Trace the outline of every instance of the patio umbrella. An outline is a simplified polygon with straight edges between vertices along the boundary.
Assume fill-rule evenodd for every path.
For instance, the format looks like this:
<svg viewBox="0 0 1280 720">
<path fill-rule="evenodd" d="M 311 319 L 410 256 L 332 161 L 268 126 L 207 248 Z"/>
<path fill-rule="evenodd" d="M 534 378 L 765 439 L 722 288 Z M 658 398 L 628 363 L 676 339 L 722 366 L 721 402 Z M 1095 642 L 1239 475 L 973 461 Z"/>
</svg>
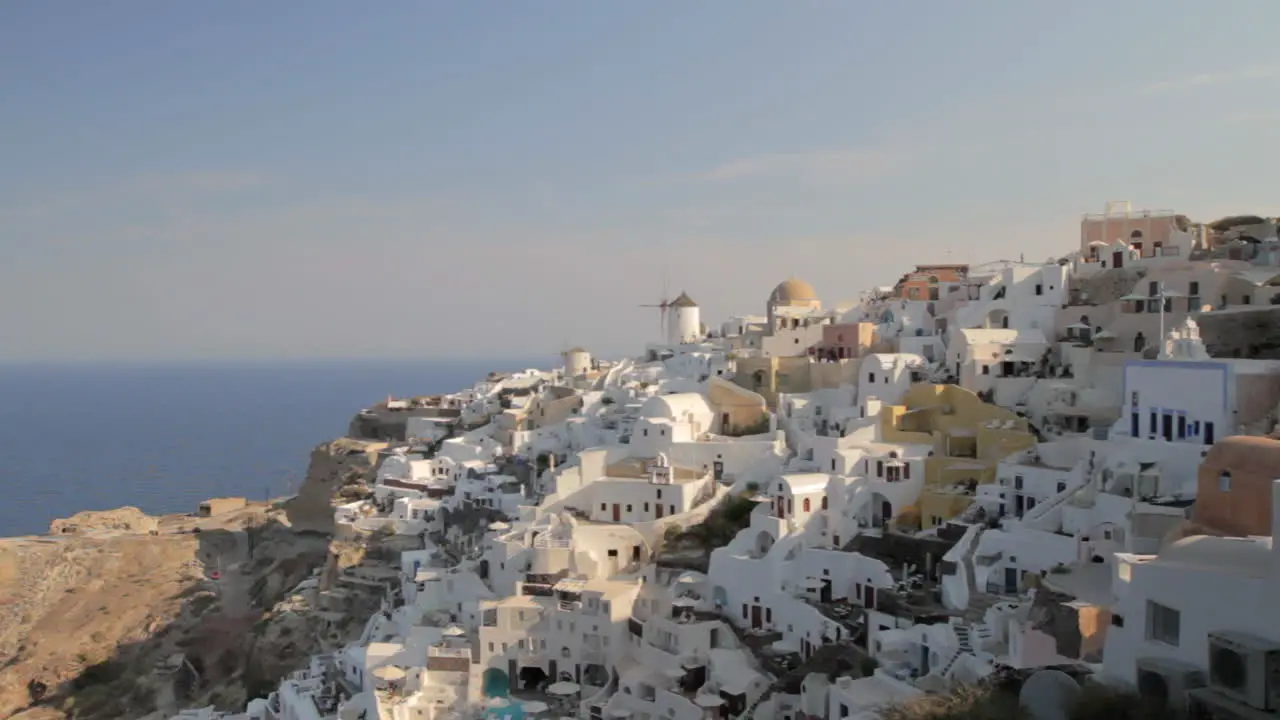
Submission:
<svg viewBox="0 0 1280 720">
<path fill-rule="evenodd" d="M 523 702 L 521 705 L 526 712 L 535 714 L 547 711 L 549 709 L 549 705 L 543 701 L 535 700 Z"/>
<path fill-rule="evenodd" d="M 567 696 L 575 694 L 580 691 L 580 686 L 575 683 L 567 681 L 559 681 L 551 685 L 547 688 L 547 692 L 552 695 L 559 696 Z"/>
<path fill-rule="evenodd" d="M 708 708 L 720 707 L 726 703 L 719 695 L 713 695 L 705 694 L 703 695 L 699 695 L 695 698 L 695 702 L 699 707 Z"/>
</svg>

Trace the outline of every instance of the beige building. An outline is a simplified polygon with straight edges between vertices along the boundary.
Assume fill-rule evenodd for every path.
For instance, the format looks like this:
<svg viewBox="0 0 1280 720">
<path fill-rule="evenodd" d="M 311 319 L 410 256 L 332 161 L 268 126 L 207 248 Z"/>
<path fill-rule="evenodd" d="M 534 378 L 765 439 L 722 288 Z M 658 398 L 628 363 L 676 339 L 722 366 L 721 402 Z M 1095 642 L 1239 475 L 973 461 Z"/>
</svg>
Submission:
<svg viewBox="0 0 1280 720">
<path fill-rule="evenodd" d="M 881 431 L 884 442 L 933 445 L 934 451 L 925 463 L 925 486 L 921 493 L 918 510 L 924 528 L 933 527 L 956 516 L 972 503 L 976 485 L 994 482 L 998 463 L 1009 455 L 1035 445 L 1036 440 L 1025 420 L 1011 411 L 982 401 L 974 393 L 954 385 L 916 384 L 907 392 L 902 405 L 885 407 L 881 413 Z"/>
<path fill-rule="evenodd" d="M 1078 334 L 1077 328 L 1086 326 L 1099 349 L 1132 352 L 1156 347 L 1160 341 L 1161 301 L 1158 296 L 1165 293 L 1163 319 L 1166 332 L 1184 322 L 1185 318 L 1218 308 L 1253 303 L 1257 286 L 1250 280 L 1239 275 L 1242 264 L 1224 261 L 1208 263 L 1181 263 L 1153 268 L 1141 279 L 1128 278 L 1129 285 L 1126 293 L 1115 297 L 1092 297 L 1096 305 L 1071 305 L 1058 311 L 1055 320 L 1057 338 L 1062 339 Z"/>
<path fill-rule="evenodd" d="M 859 360 L 841 360 L 834 362 L 820 362 L 807 355 L 791 357 L 758 357 L 740 358 L 735 361 L 736 369 L 733 382 L 738 385 L 760 395 L 771 409 L 776 406 L 779 393 L 800 394 L 824 388 L 838 388 L 843 384 L 856 381 Z"/>
<path fill-rule="evenodd" d="M 760 394 L 734 383 L 718 377 L 711 377 L 708 381 L 708 402 L 718 418 L 721 434 L 731 436 L 760 434 L 768 431 L 770 424 L 770 415 L 765 399 Z"/>
<path fill-rule="evenodd" d="M 1186 217 L 1169 210 L 1134 210 L 1128 201 L 1110 201 L 1102 214 L 1086 214 L 1081 221 L 1080 251 L 1089 261 L 1098 262 L 1106 260 L 1109 268 L 1123 267 L 1126 259 L 1125 247 L 1136 252 L 1139 257 L 1153 257 L 1161 254 L 1173 244 L 1171 240 L 1174 233 L 1189 228 L 1190 224 Z"/>
</svg>

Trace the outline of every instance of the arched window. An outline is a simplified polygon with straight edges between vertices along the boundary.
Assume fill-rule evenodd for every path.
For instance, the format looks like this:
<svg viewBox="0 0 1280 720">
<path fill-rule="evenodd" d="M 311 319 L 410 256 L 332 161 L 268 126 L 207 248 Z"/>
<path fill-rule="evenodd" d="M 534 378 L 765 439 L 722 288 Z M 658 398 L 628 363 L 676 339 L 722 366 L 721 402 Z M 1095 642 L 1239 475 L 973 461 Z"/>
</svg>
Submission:
<svg viewBox="0 0 1280 720">
<path fill-rule="evenodd" d="M 810 498 L 805 497 L 803 501 L 803 512 L 811 512 L 811 502 Z"/>
<path fill-rule="evenodd" d="M 1143 234 L 1141 230 L 1135 230 L 1131 232 L 1130 239 L 1133 240 L 1140 240 L 1143 238 Z"/>
<path fill-rule="evenodd" d="M 1225 470 L 1221 472 L 1219 479 L 1219 490 L 1222 492 L 1229 492 L 1231 489 L 1231 484 L 1232 476 L 1230 471 Z"/>
</svg>

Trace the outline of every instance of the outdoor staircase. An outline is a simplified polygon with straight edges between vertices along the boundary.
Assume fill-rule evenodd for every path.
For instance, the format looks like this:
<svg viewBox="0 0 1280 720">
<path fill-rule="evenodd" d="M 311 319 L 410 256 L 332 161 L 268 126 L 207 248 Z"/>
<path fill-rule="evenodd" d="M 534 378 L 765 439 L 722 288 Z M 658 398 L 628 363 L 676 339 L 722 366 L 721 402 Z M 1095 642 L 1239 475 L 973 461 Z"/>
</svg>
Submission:
<svg viewBox="0 0 1280 720">
<path fill-rule="evenodd" d="M 984 641 L 989 640 L 992 636 L 992 630 L 984 624 L 969 625 L 965 624 L 955 625 L 954 631 L 957 639 L 958 648 L 938 672 L 939 676 L 946 677 L 960 657 L 965 654 L 975 654 L 975 641 L 980 645 Z"/>
<path fill-rule="evenodd" d="M 761 704 L 773 694 L 774 689 L 771 687 L 761 694 L 751 703 L 737 716 L 737 720 L 751 720 L 753 714 L 760 704 Z"/>
</svg>

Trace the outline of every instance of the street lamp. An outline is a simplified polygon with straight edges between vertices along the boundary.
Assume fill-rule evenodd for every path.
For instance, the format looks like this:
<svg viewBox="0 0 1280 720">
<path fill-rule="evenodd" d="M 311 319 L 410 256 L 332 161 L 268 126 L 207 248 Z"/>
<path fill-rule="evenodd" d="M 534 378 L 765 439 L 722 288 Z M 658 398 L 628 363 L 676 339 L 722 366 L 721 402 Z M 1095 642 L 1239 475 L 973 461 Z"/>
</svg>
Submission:
<svg viewBox="0 0 1280 720">
<path fill-rule="evenodd" d="M 1159 301 L 1159 330 L 1158 341 L 1160 344 L 1158 349 L 1157 360 L 1165 353 L 1165 305 L 1167 300 L 1176 297 L 1183 297 L 1183 295 L 1175 291 L 1166 290 L 1163 282 L 1160 282 L 1157 287 L 1157 293 L 1150 296 L 1150 299 Z"/>
</svg>

